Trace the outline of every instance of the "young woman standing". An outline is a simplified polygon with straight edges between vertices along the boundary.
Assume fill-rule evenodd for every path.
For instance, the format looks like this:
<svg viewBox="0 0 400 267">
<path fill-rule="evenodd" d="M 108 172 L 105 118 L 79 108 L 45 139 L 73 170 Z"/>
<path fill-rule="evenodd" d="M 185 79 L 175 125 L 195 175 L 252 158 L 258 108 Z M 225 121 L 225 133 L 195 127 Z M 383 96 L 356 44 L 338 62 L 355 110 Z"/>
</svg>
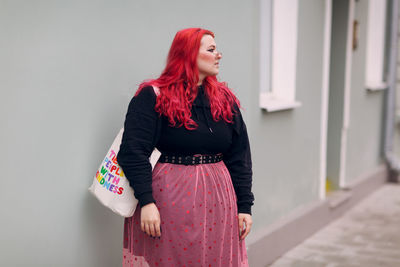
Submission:
<svg viewBox="0 0 400 267">
<path fill-rule="evenodd" d="M 158 79 L 149 80 L 142 83 L 129 105 L 124 127 L 124 134 L 117 159 L 135 192 L 135 196 L 139 201 L 138 206 L 133 216 L 125 219 L 124 230 L 123 266 L 248 266 L 245 239 L 252 226 L 251 208 L 255 198 L 251 191 L 252 183 L 252 167 L 250 147 L 246 126 L 241 115 L 239 101 L 225 83 L 219 82 L 216 77 L 219 71 L 219 62 L 223 55 L 217 49 L 213 32 L 199 28 L 188 28 L 178 32 L 173 40 L 168 56 L 166 67 Z M 149 157 L 155 147 L 162 153 L 152 172 Z M 154 93 L 155 88 L 159 88 L 159 94 Z"/>
</svg>

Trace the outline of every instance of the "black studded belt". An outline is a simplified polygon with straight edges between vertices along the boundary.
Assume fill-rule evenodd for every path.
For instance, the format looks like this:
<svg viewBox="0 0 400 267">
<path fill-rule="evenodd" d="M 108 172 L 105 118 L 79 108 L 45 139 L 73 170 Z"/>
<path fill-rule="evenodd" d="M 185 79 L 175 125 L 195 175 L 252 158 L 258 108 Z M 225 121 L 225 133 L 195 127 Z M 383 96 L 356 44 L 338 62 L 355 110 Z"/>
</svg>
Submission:
<svg viewBox="0 0 400 267">
<path fill-rule="evenodd" d="M 224 158 L 222 153 L 217 153 L 219 154 L 212 154 L 214 155 L 206 154 L 185 155 L 173 154 L 161 154 L 161 155 L 158 161 L 162 163 L 171 163 L 175 164 L 192 165 L 202 164 L 215 163 L 220 161 Z"/>
</svg>

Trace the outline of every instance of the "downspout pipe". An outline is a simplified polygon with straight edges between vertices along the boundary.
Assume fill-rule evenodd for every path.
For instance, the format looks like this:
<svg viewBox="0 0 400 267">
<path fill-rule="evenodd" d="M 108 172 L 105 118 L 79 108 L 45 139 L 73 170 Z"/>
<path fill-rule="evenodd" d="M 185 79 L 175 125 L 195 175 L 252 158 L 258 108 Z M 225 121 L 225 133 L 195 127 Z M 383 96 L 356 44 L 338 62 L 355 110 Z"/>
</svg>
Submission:
<svg viewBox="0 0 400 267">
<path fill-rule="evenodd" d="M 400 171 L 400 162 L 399 158 L 395 155 L 393 141 L 394 141 L 395 121 L 396 99 L 397 60 L 398 56 L 397 54 L 398 48 L 398 30 L 399 8 L 399 0 L 392 0 L 391 2 L 392 6 L 390 10 L 392 11 L 391 18 L 390 44 L 389 59 L 389 67 L 388 82 L 389 84 L 386 96 L 386 106 L 384 148 L 384 153 L 385 159 L 389 169 L 389 181 L 398 182 L 398 178 Z"/>
</svg>

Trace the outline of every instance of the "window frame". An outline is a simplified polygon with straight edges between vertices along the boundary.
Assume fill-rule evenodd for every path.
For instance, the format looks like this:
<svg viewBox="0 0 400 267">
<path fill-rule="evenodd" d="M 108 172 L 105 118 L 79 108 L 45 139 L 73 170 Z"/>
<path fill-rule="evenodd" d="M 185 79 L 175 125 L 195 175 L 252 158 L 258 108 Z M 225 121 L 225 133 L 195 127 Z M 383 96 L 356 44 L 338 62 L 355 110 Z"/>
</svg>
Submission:
<svg viewBox="0 0 400 267">
<path fill-rule="evenodd" d="M 260 87 L 259 106 L 269 112 L 291 109 L 299 107 L 303 104 L 295 100 L 296 82 L 297 37 L 298 27 L 298 0 L 260 0 Z"/>
</svg>

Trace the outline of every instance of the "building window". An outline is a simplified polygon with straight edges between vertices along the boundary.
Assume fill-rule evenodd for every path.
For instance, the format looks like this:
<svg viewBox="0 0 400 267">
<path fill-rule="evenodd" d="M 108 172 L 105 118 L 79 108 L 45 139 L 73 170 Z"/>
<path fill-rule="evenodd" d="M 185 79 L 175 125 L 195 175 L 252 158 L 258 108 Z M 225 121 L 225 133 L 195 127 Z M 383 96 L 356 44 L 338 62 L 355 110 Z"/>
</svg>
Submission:
<svg viewBox="0 0 400 267">
<path fill-rule="evenodd" d="M 270 112 L 275 111 L 289 109 L 301 106 L 301 103 L 295 100 L 296 78 L 297 37 L 298 0 L 261 0 L 260 3 L 260 89 L 260 107 L 265 109 Z"/>
<path fill-rule="evenodd" d="M 386 0 L 369 0 L 368 5 L 367 39 L 366 48 L 366 89 L 373 91 L 386 89 L 389 85 L 385 82 L 384 71 L 385 33 Z"/>
</svg>

